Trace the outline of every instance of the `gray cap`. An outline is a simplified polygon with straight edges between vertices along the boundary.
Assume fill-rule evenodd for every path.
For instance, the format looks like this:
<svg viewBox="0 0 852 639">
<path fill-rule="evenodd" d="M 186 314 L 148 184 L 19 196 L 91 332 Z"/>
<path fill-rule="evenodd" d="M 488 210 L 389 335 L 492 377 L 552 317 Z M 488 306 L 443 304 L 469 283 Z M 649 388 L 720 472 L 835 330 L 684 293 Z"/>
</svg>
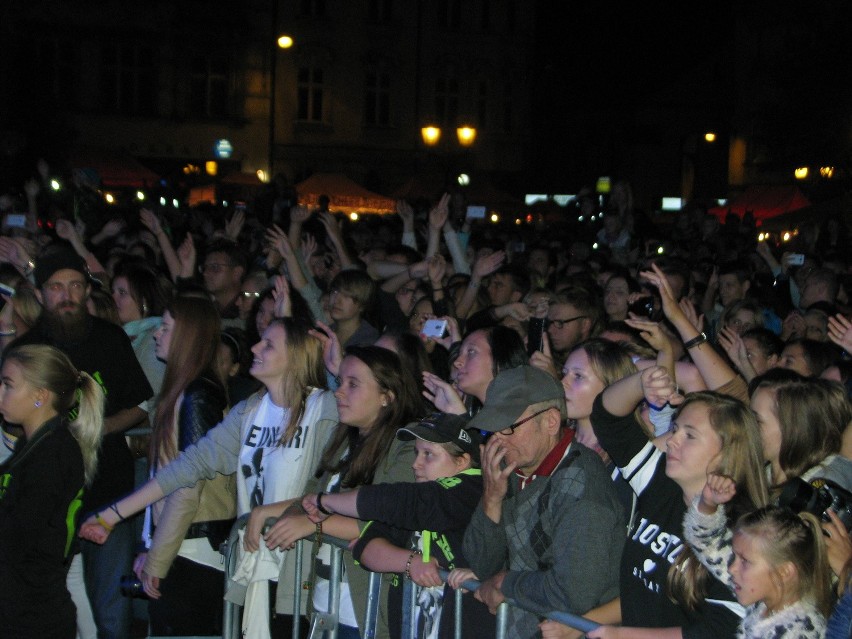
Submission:
<svg viewBox="0 0 852 639">
<path fill-rule="evenodd" d="M 529 406 L 548 401 L 556 401 L 563 420 L 567 418 L 564 400 L 564 391 L 561 385 L 549 374 L 536 367 L 525 365 L 503 370 L 492 380 L 487 389 L 483 408 L 476 414 L 468 424 L 469 428 L 493 432 L 503 430 L 517 421 Z"/>
</svg>

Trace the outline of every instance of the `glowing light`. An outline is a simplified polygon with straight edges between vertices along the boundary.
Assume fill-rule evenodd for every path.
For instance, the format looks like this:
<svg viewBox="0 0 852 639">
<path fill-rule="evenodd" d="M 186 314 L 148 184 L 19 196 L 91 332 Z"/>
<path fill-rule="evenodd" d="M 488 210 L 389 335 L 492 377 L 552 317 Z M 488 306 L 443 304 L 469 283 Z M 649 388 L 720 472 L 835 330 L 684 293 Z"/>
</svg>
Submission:
<svg viewBox="0 0 852 639">
<path fill-rule="evenodd" d="M 165 197 L 160 197 L 159 200 L 159 202 L 161 206 L 165 206 L 167 201 Z"/>
<path fill-rule="evenodd" d="M 50 185 L 53 190 L 58 191 L 61 187 L 60 183 L 55 179 L 51 179 L 50 181 Z"/>
<path fill-rule="evenodd" d="M 791 234 L 788 232 L 784 232 L 782 236 L 782 240 L 785 242 L 788 242 L 791 238 Z"/>
<path fill-rule="evenodd" d="M 766 234 L 761 232 L 761 233 L 758 234 L 758 241 L 761 242 L 768 238 L 767 237 Z"/>
<path fill-rule="evenodd" d="M 434 146 L 438 144 L 441 136 L 441 130 L 438 126 L 426 126 L 421 129 L 421 135 L 424 143 L 428 146 Z"/>
<path fill-rule="evenodd" d="M 522 220 L 520 218 L 516 218 L 515 221 L 515 225 L 520 225 L 522 224 Z"/>
<path fill-rule="evenodd" d="M 594 222 L 595 220 L 596 222 L 597 217 L 593 215 L 590 219 Z"/>
<path fill-rule="evenodd" d="M 526 218 L 525 218 L 527 223 L 531 223 L 533 222 L 533 218 L 532 214 L 527 214 Z"/>
<path fill-rule="evenodd" d="M 265 171 L 261 170 L 257 170 L 256 174 L 259 180 L 264 183 L 268 181 L 267 175 Z"/>
<path fill-rule="evenodd" d="M 592 246 L 593 249 L 598 249 L 599 246 L 597 242 L 594 242 Z"/>
<path fill-rule="evenodd" d="M 496 223 L 499 221 L 499 217 L 496 213 L 492 213 L 490 217 L 490 219 L 492 223 Z"/>
<path fill-rule="evenodd" d="M 287 49 L 292 47 L 294 43 L 293 38 L 288 35 L 282 35 L 278 37 L 277 42 L 278 47 L 283 49 Z"/>
<path fill-rule="evenodd" d="M 205 171 L 208 175 L 213 176 L 217 175 L 218 171 L 218 163 L 215 161 L 206 161 L 205 164 Z"/>
<path fill-rule="evenodd" d="M 466 186 L 470 184 L 470 176 L 465 173 L 461 173 L 457 178 L 458 184 L 462 186 Z"/>
<path fill-rule="evenodd" d="M 715 132 L 709 132 L 705 133 L 704 138 L 706 142 L 711 143 L 715 142 L 716 138 L 717 137 Z"/>
<path fill-rule="evenodd" d="M 664 248 L 663 246 L 659 246 L 657 250 L 658 255 L 659 254 L 663 254 L 664 252 Z"/>
<path fill-rule="evenodd" d="M 137 191 L 136 194 L 137 199 L 141 201 L 144 201 L 146 196 L 145 196 L 144 192 L 140 191 Z"/>
<path fill-rule="evenodd" d="M 352 212 L 353 213 L 350 213 L 349 217 L 352 221 L 356 221 L 360 218 L 359 217 L 358 213 L 354 212 Z"/>
<path fill-rule="evenodd" d="M 173 207 L 175 208 L 179 208 L 179 203 L 178 199 L 173 199 L 172 202 Z"/>
<path fill-rule="evenodd" d="M 473 145 L 476 139 L 477 131 L 475 128 L 468 126 L 463 126 L 458 128 L 457 129 L 457 135 L 459 144 L 464 147 L 468 147 Z"/>
<path fill-rule="evenodd" d="M 796 179 L 802 180 L 807 178 L 809 172 L 808 167 L 800 167 L 795 169 L 794 174 Z"/>
<path fill-rule="evenodd" d="M 105 195 L 105 199 L 107 203 L 112 204 L 115 202 L 115 197 L 110 193 L 106 193 Z"/>
<path fill-rule="evenodd" d="M 825 166 L 820 168 L 819 170 L 821 177 L 828 179 L 832 178 L 834 174 L 834 167 L 828 166 Z"/>
</svg>

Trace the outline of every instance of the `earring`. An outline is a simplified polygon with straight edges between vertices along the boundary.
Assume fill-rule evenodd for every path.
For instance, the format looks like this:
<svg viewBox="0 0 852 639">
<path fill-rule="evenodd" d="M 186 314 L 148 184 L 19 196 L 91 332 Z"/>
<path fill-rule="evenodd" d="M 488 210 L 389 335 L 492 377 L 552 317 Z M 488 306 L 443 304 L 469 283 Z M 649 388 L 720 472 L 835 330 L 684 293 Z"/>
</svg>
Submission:
<svg viewBox="0 0 852 639">
<path fill-rule="evenodd" d="M 382 407 L 387 407 L 387 401 L 383 401 L 382 403 Z"/>
<path fill-rule="evenodd" d="M 37 408 L 41 407 L 42 403 L 41 401 L 36 401 L 35 403 L 35 407 Z"/>
<path fill-rule="evenodd" d="M 146 304 L 144 302 L 142 305 L 142 313 L 143 315 L 147 315 L 148 309 Z"/>
</svg>

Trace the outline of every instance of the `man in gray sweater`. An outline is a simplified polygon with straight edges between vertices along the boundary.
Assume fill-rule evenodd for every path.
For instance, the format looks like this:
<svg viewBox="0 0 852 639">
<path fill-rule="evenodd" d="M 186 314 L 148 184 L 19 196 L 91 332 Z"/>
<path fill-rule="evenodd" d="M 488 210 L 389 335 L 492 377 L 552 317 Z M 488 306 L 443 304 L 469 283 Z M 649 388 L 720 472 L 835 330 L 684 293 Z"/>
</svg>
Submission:
<svg viewBox="0 0 852 639">
<path fill-rule="evenodd" d="M 483 497 L 465 533 L 463 550 L 481 584 L 476 594 L 494 613 L 501 602 L 510 600 L 508 636 L 523 638 L 538 636 L 538 623 L 545 613 L 557 610 L 580 615 L 618 597 L 618 570 L 624 539 L 623 511 L 601 457 L 573 439 L 574 430 L 566 427 L 565 401 L 562 386 L 548 374 L 529 365 L 501 371 L 489 385 L 483 409 L 470 421 L 469 428 L 492 432 L 482 451 Z"/>
</svg>

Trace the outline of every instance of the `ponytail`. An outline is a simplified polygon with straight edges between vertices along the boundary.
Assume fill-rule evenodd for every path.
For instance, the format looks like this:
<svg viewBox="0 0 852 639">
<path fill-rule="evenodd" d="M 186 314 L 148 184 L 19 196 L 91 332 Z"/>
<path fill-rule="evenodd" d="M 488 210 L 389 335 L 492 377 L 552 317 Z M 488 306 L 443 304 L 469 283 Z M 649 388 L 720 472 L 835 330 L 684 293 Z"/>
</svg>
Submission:
<svg viewBox="0 0 852 639">
<path fill-rule="evenodd" d="M 84 372 L 78 372 L 78 401 L 77 416 L 69 425 L 69 430 L 77 441 L 82 453 L 84 465 L 85 481 L 86 488 L 91 485 L 97 470 L 98 453 L 103 433 L 104 392 L 96 381 L 88 374 Z"/>
</svg>

